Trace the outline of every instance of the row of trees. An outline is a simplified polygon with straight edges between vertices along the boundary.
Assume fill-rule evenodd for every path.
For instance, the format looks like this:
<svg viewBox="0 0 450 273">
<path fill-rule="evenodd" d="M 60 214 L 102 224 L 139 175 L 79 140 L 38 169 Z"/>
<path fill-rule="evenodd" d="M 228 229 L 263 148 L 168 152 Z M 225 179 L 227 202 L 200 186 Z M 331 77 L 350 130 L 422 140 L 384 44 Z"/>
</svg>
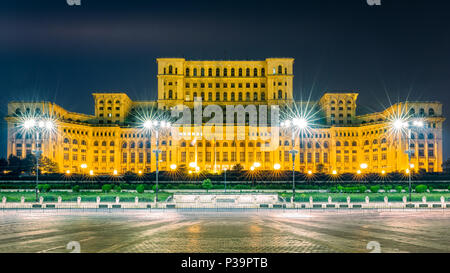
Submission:
<svg viewBox="0 0 450 273">
<path fill-rule="evenodd" d="M 24 173 L 36 173 L 36 157 L 32 154 L 27 154 L 26 158 L 22 159 L 13 155 L 10 155 L 7 160 L 3 158 L 0 159 L 0 173 L 9 173 L 17 175 Z M 53 161 L 47 157 L 41 157 L 39 161 L 39 173 L 54 173 L 58 172 L 58 164 Z"/>
</svg>

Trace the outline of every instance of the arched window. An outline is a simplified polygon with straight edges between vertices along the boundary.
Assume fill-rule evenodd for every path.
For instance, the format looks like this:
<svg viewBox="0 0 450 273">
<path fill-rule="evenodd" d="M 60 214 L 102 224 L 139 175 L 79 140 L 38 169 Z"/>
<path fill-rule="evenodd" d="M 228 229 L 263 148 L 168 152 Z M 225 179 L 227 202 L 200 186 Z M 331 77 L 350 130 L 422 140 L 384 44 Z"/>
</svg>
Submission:
<svg viewBox="0 0 450 273">
<path fill-rule="evenodd" d="M 324 148 L 328 148 L 329 146 L 328 142 L 326 140 L 323 145 Z"/>
<path fill-rule="evenodd" d="M 253 100 L 256 101 L 258 101 L 258 96 L 257 92 L 254 92 L 253 96 Z"/>
<path fill-rule="evenodd" d="M 261 68 L 261 76 L 265 76 L 265 69 L 263 68 Z"/>
<path fill-rule="evenodd" d="M 69 144 L 70 142 L 68 138 L 64 138 L 64 141 L 63 141 L 65 144 Z"/>
<path fill-rule="evenodd" d="M 421 116 L 424 116 L 425 115 L 425 111 L 422 107 L 419 111 L 419 115 Z"/>
<path fill-rule="evenodd" d="M 246 101 L 250 101 L 250 93 L 248 92 L 246 92 Z"/>
<path fill-rule="evenodd" d="M 16 116 L 17 115 L 21 115 L 21 111 L 20 108 L 17 108 L 15 111 Z"/>
<path fill-rule="evenodd" d="M 168 97 L 170 99 L 172 99 L 173 95 L 173 91 L 171 90 L 169 90 Z"/>
<path fill-rule="evenodd" d="M 206 141 L 206 147 L 211 147 L 211 142 L 210 141 Z"/>
<path fill-rule="evenodd" d="M 209 92 L 208 95 L 208 101 L 212 101 L 212 92 Z"/>
<path fill-rule="evenodd" d="M 357 142 L 355 141 L 353 141 L 352 144 L 352 146 L 357 146 Z"/>
<path fill-rule="evenodd" d="M 278 90 L 278 99 L 282 99 L 282 90 Z"/>
<path fill-rule="evenodd" d="M 78 142 L 75 138 L 72 142 L 72 144 L 77 145 L 78 143 Z"/>
<path fill-rule="evenodd" d="M 246 76 L 249 77 L 250 75 L 250 69 L 248 68 L 246 68 Z"/>
<path fill-rule="evenodd" d="M 261 94 L 261 100 L 264 101 L 265 99 L 265 94 L 263 91 Z"/>
<path fill-rule="evenodd" d="M 369 140 L 365 140 L 364 145 L 369 145 Z"/>
<path fill-rule="evenodd" d="M 421 132 L 418 136 L 419 139 L 424 139 L 424 134 L 422 133 Z"/>
<path fill-rule="evenodd" d="M 148 149 L 152 146 L 151 145 L 150 141 L 146 141 L 146 145 L 145 143 L 147 149 Z"/>
<path fill-rule="evenodd" d="M 138 144 L 138 148 L 142 149 L 143 147 L 143 142 L 140 141 Z"/>
<path fill-rule="evenodd" d="M 230 76 L 234 77 L 235 75 L 235 69 L 233 68 L 231 68 Z"/>
<path fill-rule="evenodd" d="M 194 68 L 193 71 L 193 76 L 197 76 L 197 68 Z"/>
<path fill-rule="evenodd" d="M 125 142 L 122 143 L 122 148 L 127 148 L 127 143 Z"/>
<path fill-rule="evenodd" d="M 227 68 L 224 68 L 223 72 L 223 76 L 225 76 L 226 78 L 227 74 Z"/>
<path fill-rule="evenodd" d="M 335 104 L 336 102 L 337 101 L 333 100 L 332 99 L 331 104 Z"/>
<path fill-rule="evenodd" d="M 433 108 L 429 108 L 428 114 L 430 115 L 428 116 L 434 116 L 435 114 L 435 112 Z"/>
<path fill-rule="evenodd" d="M 434 139 L 434 135 L 431 133 L 428 134 L 428 139 Z"/>
<path fill-rule="evenodd" d="M 287 74 L 287 68 L 285 68 L 284 71 L 285 74 Z"/>
<path fill-rule="evenodd" d="M 130 148 L 135 148 L 135 143 L 136 142 L 132 141 L 130 143 Z"/>
<path fill-rule="evenodd" d="M 378 144 L 378 140 L 376 139 L 374 139 L 373 142 L 373 144 Z"/>
<path fill-rule="evenodd" d="M 233 91 L 231 94 L 231 101 L 235 101 L 235 94 Z"/>
<path fill-rule="evenodd" d="M 321 143 L 317 142 L 316 141 L 315 146 L 318 150 L 320 148 L 320 144 Z"/>
<path fill-rule="evenodd" d="M 242 68 L 239 68 L 239 77 L 242 77 L 243 73 L 242 75 Z"/>
<path fill-rule="evenodd" d="M 241 147 L 245 147 L 245 144 L 242 140 L 239 145 Z"/>
<path fill-rule="evenodd" d="M 188 68 L 186 68 L 186 73 L 185 71 L 186 76 L 190 76 L 190 69 Z"/>
<path fill-rule="evenodd" d="M 115 145 L 114 141 L 111 141 L 110 144 L 111 148 L 112 147 Z"/>
<path fill-rule="evenodd" d="M 205 69 L 203 68 L 201 68 L 201 75 L 202 77 L 205 76 Z"/>
<path fill-rule="evenodd" d="M 98 146 L 98 144 L 99 146 L 98 141 L 94 141 L 94 146 Z"/>
<path fill-rule="evenodd" d="M 224 142 L 223 145 L 223 147 L 228 147 L 228 143 L 226 142 Z"/>
<path fill-rule="evenodd" d="M 40 108 L 36 108 L 35 111 L 36 114 L 39 115 L 41 114 L 41 112 Z"/>
<path fill-rule="evenodd" d="M 349 145 L 348 141 L 345 141 L 344 144 L 344 146 L 349 146 Z"/>
<path fill-rule="evenodd" d="M 169 74 L 172 74 L 173 73 L 173 69 L 172 65 L 169 65 L 169 69 L 167 70 L 169 70 Z"/>
<path fill-rule="evenodd" d="M 228 100 L 227 96 L 227 92 L 224 92 L 223 95 L 223 101 L 227 101 Z M 219 98 L 220 100 L 220 95 Z"/>
<path fill-rule="evenodd" d="M 81 145 L 86 145 L 86 141 L 84 140 L 82 140 L 81 143 Z"/>
<path fill-rule="evenodd" d="M 381 144 L 387 143 L 387 142 L 386 138 L 382 138 L 381 140 Z"/>
<path fill-rule="evenodd" d="M 284 146 L 289 146 L 289 141 L 285 140 L 287 141 L 284 141 Z"/>
<path fill-rule="evenodd" d="M 186 142 L 183 141 L 183 143 L 182 141 L 180 146 L 182 147 L 186 147 Z"/>
<path fill-rule="evenodd" d="M 254 68 L 253 75 L 254 73 L 254 77 L 257 77 L 258 73 L 257 70 L 258 72 L 257 68 Z"/>
<path fill-rule="evenodd" d="M 409 115 L 413 116 L 414 114 L 415 116 L 415 109 L 414 108 L 410 108 L 409 113 Z"/>
<path fill-rule="evenodd" d="M 220 69 L 218 68 L 216 68 L 216 75 L 217 77 L 220 76 Z"/>
<path fill-rule="evenodd" d="M 411 139 L 415 139 L 415 134 L 413 133 L 411 133 L 410 136 Z"/>
<path fill-rule="evenodd" d="M 220 92 L 216 92 L 215 99 L 216 101 L 220 101 Z"/>
<path fill-rule="evenodd" d="M 338 147 L 341 146 L 341 145 L 340 141 L 337 141 L 336 143 L 336 147 L 337 145 Z"/>
<path fill-rule="evenodd" d="M 239 92 L 238 96 L 238 100 L 241 101 L 242 101 L 242 92 Z"/>
<path fill-rule="evenodd" d="M 208 68 L 208 76 L 210 76 L 211 78 L 212 74 L 212 68 Z"/>
<path fill-rule="evenodd" d="M 343 103 L 343 101 L 341 99 L 339 102 L 339 105 L 342 105 Z"/>
<path fill-rule="evenodd" d="M 252 141 L 251 141 L 248 143 L 248 147 L 254 147 L 254 145 Z"/>
<path fill-rule="evenodd" d="M 220 147 L 221 146 L 219 142 L 216 142 L 215 146 L 218 147 Z"/>
<path fill-rule="evenodd" d="M 310 148 L 308 149 L 312 148 L 312 143 L 311 142 L 307 142 L 307 148 Z"/>
<path fill-rule="evenodd" d="M 278 74 L 282 74 L 282 67 L 280 64 L 278 67 Z"/>
</svg>

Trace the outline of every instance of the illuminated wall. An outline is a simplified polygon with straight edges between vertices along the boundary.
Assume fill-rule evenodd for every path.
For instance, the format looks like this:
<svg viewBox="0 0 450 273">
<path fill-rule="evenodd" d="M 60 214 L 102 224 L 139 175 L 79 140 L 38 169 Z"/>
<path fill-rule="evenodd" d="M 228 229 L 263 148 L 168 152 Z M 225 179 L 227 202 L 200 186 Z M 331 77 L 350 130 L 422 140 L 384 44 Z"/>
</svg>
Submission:
<svg viewBox="0 0 450 273">
<path fill-rule="evenodd" d="M 278 105 L 282 107 L 306 104 L 293 100 L 293 58 L 269 58 L 263 61 L 188 61 L 176 58 L 158 59 L 158 101 L 133 101 L 124 93 L 94 93 L 95 116 L 69 112 L 50 102 L 9 102 L 8 107 L 8 154 L 24 157 L 37 147 L 33 136 L 19 131 L 22 116 L 37 116 L 44 113 L 58 120 L 57 133 L 51 136 L 44 136 L 42 144 L 43 154 L 58 163 L 61 173 L 69 170 L 74 173 L 91 171 L 95 174 L 132 171 L 151 172 L 155 170 L 155 137 L 142 130 L 136 121 L 143 118 L 139 111 L 143 109 L 157 109 L 168 112 L 178 104 L 193 109 L 194 97 L 202 98 L 203 107 L 213 104 L 222 106 L 231 105 Z M 405 152 L 409 147 L 405 134 L 394 133 L 391 129 L 392 113 L 404 112 L 408 117 L 423 120 L 425 127 L 413 132 L 410 144 L 414 154 L 411 160 L 415 169 L 424 169 L 428 171 L 442 171 L 442 105 L 438 102 L 406 102 L 393 105 L 381 112 L 357 116 L 356 111 L 357 92 L 331 92 L 323 95 L 319 101 L 308 103 L 315 106 L 316 119 L 320 126 L 314 126 L 309 133 L 298 135 L 294 145 L 299 152 L 296 157 L 295 167 L 297 171 L 327 172 L 379 172 L 405 171 L 408 167 L 408 158 Z M 259 169 L 272 170 L 279 163 L 282 170 L 292 170 L 292 158 L 289 152 L 292 148 L 291 133 L 274 126 L 255 126 L 233 123 L 233 130 L 244 129 L 241 135 L 236 134 L 232 139 L 220 140 L 222 132 L 215 132 L 216 139 L 204 139 L 211 136 L 202 126 L 173 127 L 170 131 L 160 132 L 160 170 L 169 170 L 174 163 L 178 168 L 185 167 L 194 171 L 196 165 L 198 170 L 220 171 L 240 163 L 247 171 L 256 162 L 260 163 Z M 368 169 L 360 170 L 361 163 L 367 163 Z"/>
</svg>

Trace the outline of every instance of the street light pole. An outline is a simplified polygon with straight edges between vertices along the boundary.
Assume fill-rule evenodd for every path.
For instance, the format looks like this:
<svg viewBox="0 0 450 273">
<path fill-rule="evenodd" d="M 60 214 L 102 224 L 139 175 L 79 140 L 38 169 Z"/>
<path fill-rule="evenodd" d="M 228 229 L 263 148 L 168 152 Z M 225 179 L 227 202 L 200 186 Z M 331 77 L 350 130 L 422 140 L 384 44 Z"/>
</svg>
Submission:
<svg viewBox="0 0 450 273">
<path fill-rule="evenodd" d="M 292 153 L 292 199 L 291 199 L 293 203 L 295 200 L 295 155 L 297 152 L 295 149 L 295 131 L 293 127 L 292 130 L 292 150 L 289 152 Z"/>
<path fill-rule="evenodd" d="M 159 134 L 158 130 L 155 130 L 156 144 L 156 150 L 154 150 L 154 151 L 156 155 L 156 176 L 155 181 L 156 185 L 155 194 L 155 201 L 158 202 L 158 195 L 159 187 L 158 183 L 159 167 L 159 147 Z"/>
<path fill-rule="evenodd" d="M 227 186 L 227 182 L 226 173 L 227 169 L 225 167 L 224 172 L 224 178 L 225 190 L 224 190 L 226 194 Z"/>
<path fill-rule="evenodd" d="M 40 155 L 39 144 L 39 130 L 36 130 L 36 148 L 35 152 L 36 156 L 36 179 L 35 194 L 36 202 L 38 202 L 39 192 L 38 186 L 39 180 L 39 159 Z"/>
<path fill-rule="evenodd" d="M 411 177 L 411 147 L 410 143 L 411 137 L 411 130 L 409 127 L 408 132 L 408 167 L 408 172 L 409 190 L 409 202 L 412 202 L 412 194 Z"/>
</svg>

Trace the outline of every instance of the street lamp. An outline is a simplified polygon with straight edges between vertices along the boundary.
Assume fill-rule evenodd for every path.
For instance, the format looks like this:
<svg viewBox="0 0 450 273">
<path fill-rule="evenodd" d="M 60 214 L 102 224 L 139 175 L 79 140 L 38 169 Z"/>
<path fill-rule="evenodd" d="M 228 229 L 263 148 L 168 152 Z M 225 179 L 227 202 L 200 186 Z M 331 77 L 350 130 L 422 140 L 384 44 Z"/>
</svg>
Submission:
<svg viewBox="0 0 450 273">
<path fill-rule="evenodd" d="M 412 130 L 413 128 L 420 129 L 424 127 L 424 122 L 420 120 L 415 120 L 411 122 L 411 126 L 407 119 L 403 119 L 399 118 L 395 120 L 394 120 L 392 125 L 393 129 L 397 131 L 401 134 L 402 130 L 406 130 L 407 134 L 407 141 L 408 147 L 406 151 L 405 152 L 408 156 L 408 167 L 405 171 L 405 172 L 408 176 L 409 188 L 409 202 L 412 202 L 411 169 L 414 168 L 414 164 L 411 163 L 411 159 L 412 155 L 414 152 L 411 148 L 411 138 Z"/>
<path fill-rule="evenodd" d="M 286 129 L 291 130 L 292 136 L 292 149 L 290 152 L 292 155 L 292 193 L 293 193 L 291 201 L 293 202 L 295 201 L 295 154 L 299 152 L 295 149 L 295 135 L 299 133 L 301 137 L 305 129 L 306 131 L 309 126 L 308 120 L 303 117 L 299 117 L 301 118 L 295 118 L 291 120 L 287 120 L 281 123 L 281 126 L 285 128 Z"/>
<path fill-rule="evenodd" d="M 169 129 L 171 126 L 170 122 L 164 121 L 165 120 L 160 121 L 156 120 L 145 120 L 143 123 L 143 128 L 148 131 L 151 142 L 151 132 L 155 132 L 156 144 L 156 149 L 152 151 L 155 153 L 156 157 L 156 175 L 155 182 L 156 186 L 155 195 L 155 200 L 157 203 L 158 199 L 158 193 L 159 187 L 158 183 L 159 165 L 159 153 L 161 152 L 159 149 L 159 132 L 160 130 Z"/>
<path fill-rule="evenodd" d="M 225 186 L 224 191 L 226 194 L 227 186 L 227 179 L 226 175 L 227 169 L 226 166 L 224 169 L 223 167 L 224 175 L 224 188 Z"/>
<path fill-rule="evenodd" d="M 35 190 L 36 196 L 36 202 L 38 202 L 38 197 L 39 169 L 39 160 L 41 153 L 42 155 L 42 150 L 39 149 L 42 144 L 42 140 L 39 144 L 40 139 L 39 138 L 41 133 L 51 133 L 55 127 L 55 121 L 51 119 L 40 118 L 38 119 L 31 118 L 24 120 L 22 126 L 26 132 L 35 132 L 36 142 L 35 148 L 34 152 L 36 156 L 36 186 Z"/>
</svg>

